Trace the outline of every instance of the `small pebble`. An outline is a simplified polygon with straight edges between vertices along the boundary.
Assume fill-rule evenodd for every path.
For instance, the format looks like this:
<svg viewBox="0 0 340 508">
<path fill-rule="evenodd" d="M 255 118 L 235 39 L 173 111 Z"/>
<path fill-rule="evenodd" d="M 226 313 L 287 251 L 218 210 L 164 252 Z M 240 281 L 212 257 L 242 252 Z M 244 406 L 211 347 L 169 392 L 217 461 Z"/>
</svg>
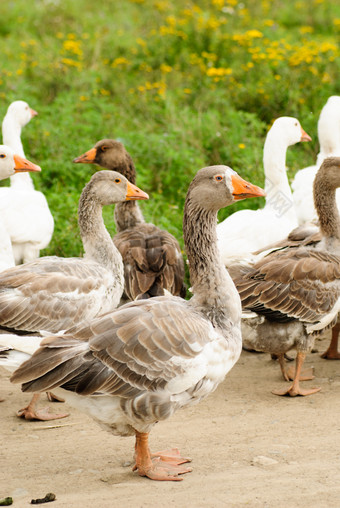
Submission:
<svg viewBox="0 0 340 508">
<path fill-rule="evenodd" d="M 278 461 L 268 457 L 264 456 L 256 456 L 252 461 L 253 466 L 254 464 L 265 465 L 263 466 L 273 465 L 278 463 Z"/>
</svg>

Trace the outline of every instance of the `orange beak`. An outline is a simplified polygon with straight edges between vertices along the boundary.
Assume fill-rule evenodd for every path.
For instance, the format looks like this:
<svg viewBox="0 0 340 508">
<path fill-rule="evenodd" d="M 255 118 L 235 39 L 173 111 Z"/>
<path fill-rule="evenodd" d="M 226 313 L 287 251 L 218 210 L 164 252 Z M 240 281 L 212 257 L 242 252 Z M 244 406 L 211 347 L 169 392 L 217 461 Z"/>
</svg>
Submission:
<svg viewBox="0 0 340 508">
<path fill-rule="evenodd" d="M 300 141 L 311 141 L 312 139 L 304 130 L 301 126 L 301 137 Z"/>
<path fill-rule="evenodd" d="M 91 149 L 73 160 L 73 163 L 94 163 L 96 155 L 96 149 L 94 148 Z"/>
<path fill-rule="evenodd" d="M 33 117 L 39 114 L 38 113 L 38 112 L 31 108 L 30 107 L 30 112 L 32 117 Z"/>
<path fill-rule="evenodd" d="M 233 191 L 234 200 L 236 201 L 251 197 L 262 197 L 266 195 L 263 189 L 244 180 L 240 176 L 235 174 L 231 176 Z"/>
<path fill-rule="evenodd" d="M 127 201 L 132 200 L 142 200 L 149 199 L 149 198 L 148 194 L 143 191 L 133 184 L 129 182 L 127 184 L 127 188 L 126 199 Z"/>
<path fill-rule="evenodd" d="M 15 173 L 22 172 L 40 172 L 41 170 L 40 166 L 39 166 L 16 154 L 12 157 L 14 158 L 15 165 L 14 169 Z"/>
</svg>

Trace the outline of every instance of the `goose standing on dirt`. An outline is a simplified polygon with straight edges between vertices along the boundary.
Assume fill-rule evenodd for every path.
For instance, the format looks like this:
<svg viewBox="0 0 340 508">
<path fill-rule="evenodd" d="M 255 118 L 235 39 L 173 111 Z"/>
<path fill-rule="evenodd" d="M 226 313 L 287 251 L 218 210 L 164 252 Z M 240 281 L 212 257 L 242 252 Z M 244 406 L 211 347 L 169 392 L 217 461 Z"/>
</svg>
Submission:
<svg viewBox="0 0 340 508">
<path fill-rule="evenodd" d="M 335 197 L 336 190 L 340 185 L 340 157 L 325 159 L 314 180 L 314 198 L 319 220 L 322 240 L 315 243 L 311 242 L 279 248 L 273 251 L 253 266 L 235 265 L 229 269 L 240 295 L 243 309 L 252 313 L 247 316 L 243 313 L 242 326 L 243 343 L 247 348 L 278 354 L 283 377 L 288 381 L 290 375 L 284 368 L 284 353 L 294 348 L 297 350 L 296 367 L 292 385 L 281 390 L 272 390 L 276 395 L 307 395 L 317 392 L 320 388 L 303 389 L 299 384 L 300 379 L 312 379 L 312 372 L 303 373 L 300 378 L 301 369 L 307 352 L 311 349 L 315 335 L 336 324 L 340 307 L 340 219 Z"/>
<path fill-rule="evenodd" d="M 137 202 L 118 203 L 115 209 L 115 221 L 118 233 L 112 238 L 122 256 L 124 264 L 125 284 L 125 293 L 130 300 L 134 300 L 138 296 L 145 298 L 163 295 L 165 289 L 174 295 L 185 296 L 185 288 L 183 284 L 184 274 L 184 264 L 183 259 L 178 241 L 168 232 L 160 229 L 153 224 L 146 223 Z M 93 163 L 110 170 L 118 171 L 135 184 L 136 170 L 131 157 L 125 149 L 124 145 L 118 141 L 111 139 L 104 139 L 96 143 L 94 147 L 84 154 L 73 160 L 77 163 Z"/>
<path fill-rule="evenodd" d="M 267 135 L 264 146 L 263 159 L 265 178 L 266 203 L 264 209 L 254 210 L 241 210 L 234 213 L 218 224 L 217 229 L 218 244 L 224 264 L 228 266 L 237 260 L 250 258 L 252 252 L 263 248 L 271 243 L 275 242 L 288 235 L 291 230 L 297 226 L 297 221 L 286 171 L 286 153 L 288 147 L 301 141 L 310 141 L 311 139 L 302 128 L 298 120 L 291 117 L 279 117 L 273 124 Z"/>
<path fill-rule="evenodd" d="M 67 401 L 85 411 L 116 435 L 136 435 L 134 470 L 138 470 L 138 474 L 156 480 L 181 480 L 177 475 L 192 471 L 184 463 L 190 460 L 181 457 L 177 450 L 151 456 L 148 445 L 148 434 L 156 422 L 170 417 L 175 410 L 198 401 L 213 391 L 238 359 L 242 348 L 240 323 L 241 309 L 240 299 L 231 278 L 221 262 L 216 243 L 217 210 L 247 196 L 264 196 L 263 190 L 246 182 L 227 166 L 213 166 L 199 170 L 189 187 L 184 210 L 183 231 L 188 258 L 193 295 L 190 301 L 171 295 L 133 301 L 101 317 L 94 319 L 88 326 L 79 324 L 60 336 L 45 338 L 39 350 L 13 374 L 12 381 L 23 383 L 23 391 L 43 391 L 58 387 Z"/>
<path fill-rule="evenodd" d="M 317 213 L 314 206 L 313 195 L 313 181 L 318 170 L 324 159 L 331 156 L 340 156 L 340 96 L 330 96 L 320 114 L 318 122 L 318 137 L 320 145 L 320 151 L 315 165 L 299 170 L 296 174 L 292 183 L 294 205 L 297 215 L 298 223 L 301 225 L 314 221 L 317 217 Z M 337 192 L 337 205 L 340 209 L 340 189 Z"/>
<path fill-rule="evenodd" d="M 102 216 L 102 207 L 126 200 L 148 199 L 148 195 L 129 182 L 120 173 L 109 171 L 100 171 L 92 176 L 90 181 L 83 190 L 79 201 L 78 220 L 85 253 L 84 258 L 42 257 L 34 261 L 8 269 L 0 274 L 0 329 L 13 332 L 23 331 L 28 332 L 47 331 L 51 333 L 59 332 L 83 320 L 89 320 L 100 314 L 110 311 L 118 305 L 124 288 L 124 282 L 122 258 L 105 227 Z M 28 419 L 51 419 L 55 416 L 35 411 L 36 400 L 18 414 Z"/>
<path fill-rule="evenodd" d="M 18 154 L 17 154 L 9 147 L 4 145 L 0 145 L 0 181 L 19 173 L 31 171 L 41 171 L 40 167 L 32 163 Z M 0 212 L 0 272 L 15 265 L 11 241 L 5 225 L 2 220 L 2 215 Z M 1 192 L 2 188 L 0 188 L 0 201 L 1 199 Z"/>
<path fill-rule="evenodd" d="M 54 221 L 46 199 L 43 193 L 34 189 L 32 178 L 27 174 L 17 174 L 11 177 L 11 187 L 0 188 L 0 215 L 11 239 L 15 262 L 17 264 L 31 261 L 38 257 L 41 249 L 46 248 L 51 239 L 54 228 Z M 38 113 L 22 100 L 11 103 L 4 118 L 2 125 L 3 142 L 10 147 L 20 156 L 25 157 L 21 139 L 21 129 Z"/>
</svg>

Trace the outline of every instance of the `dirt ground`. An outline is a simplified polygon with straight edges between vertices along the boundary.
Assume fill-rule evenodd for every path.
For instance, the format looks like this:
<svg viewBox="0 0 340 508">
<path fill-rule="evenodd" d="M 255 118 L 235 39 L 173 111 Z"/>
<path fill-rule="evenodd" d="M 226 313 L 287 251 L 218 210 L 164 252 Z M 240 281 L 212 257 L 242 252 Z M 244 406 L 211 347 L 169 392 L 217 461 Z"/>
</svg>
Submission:
<svg viewBox="0 0 340 508">
<path fill-rule="evenodd" d="M 289 398 L 272 395 L 271 390 L 284 384 L 277 364 L 268 355 L 243 352 L 239 361 L 216 391 L 199 405 L 177 412 L 174 417 L 155 426 L 151 434 L 151 446 L 154 451 L 176 446 L 184 456 L 191 456 L 193 472 L 185 475 L 183 482 L 155 482 L 138 476 L 131 471 L 134 439 L 114 437 L 100 428 L 93 420 L 71 408 L 69 418 L 47 422 L 27 422 L 16 418 L 15 411 L 27 403 L 28 396 L 21 393 L 18 387 L 10 384 L 7 372 L 0 368 L 0 396 L 6 400 L 0 404 L 2 437 L 0 460 L 0 498 L 12 495 L 14 507 L 27 507 L 32 498 L 42 498 L 49 492 L 56 493 L 57 500 L 50 507 L 112 508 L 207 507 L 319 508 L 340 506 L 340 361 L 328 361 L 321 359 L 317 351 L 308 355 L 307 364 L 315 366 L 315 380 L 303 383 L 307 386 L 322 386 L 321 392 L 307 397 Z M 327 348 L 328 340 L 317 341 L 315 347 L 321 352 Z M 65 404 L 49 404 L 53 412 L 64 411 Z M 46 404 L 45 394 L 41 401 Z"/>
</svg>

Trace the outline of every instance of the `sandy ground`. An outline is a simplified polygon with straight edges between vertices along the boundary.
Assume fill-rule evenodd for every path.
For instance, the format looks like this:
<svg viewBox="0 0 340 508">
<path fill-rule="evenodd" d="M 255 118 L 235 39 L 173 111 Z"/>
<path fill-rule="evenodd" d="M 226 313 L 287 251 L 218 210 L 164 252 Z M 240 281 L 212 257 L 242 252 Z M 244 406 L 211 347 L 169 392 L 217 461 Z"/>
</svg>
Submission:
<svg viewBox="0 0 340 508">
<path fill-rule="evenodd" d="M 90 418 L 68 407 L 71 414 L 67 419 L 50 422 L 28 422 L 20 420 L 14 414 L 29 398 L 15 386 L 10 384 L 6 370 L 0 370 L 0 396 L 6 399 L 0 404 L 2 439 L 0 462 L 0 498 L 12 495 L 14 507 L 27 507 L 32 498 L 44 497 L 47 492 L 54 492 L 58 499 L 50 507 L 151 508 L 179 506 L 188 507 L 273 507 L 277 508 L 340 507 L 340 362 L 322 360 L 317 352 L 308 355 L 307 364 L 315 366 L 316 379 L 303 383 L 308 386 L 322 386 L 321 392 L 307 397 L 289 398 L 272 395 L 270 390 L 283 385 L 278 364 L 267 355 L 243 352 L 240 360 L 214 394 L 197 406 L 180 411 L 171 419 L 155 426 L 151 434 L 151 446 L 153 451 L 175 446 L 192 459 L 193 472 L 185 475 L 183 482 L 156 482 L 137 476 L 131 469 L 134 442 L 133 438 L 118 438 L 104 431 Z M 321 352 L 327 348 L 328 340 L 316 342 L 316 348 Z M 65 404 L 50 404 L 54 412 L 65 409 Z M 63 425 L 57 428 L 48 428 L 50 425 Z"/>
</svg>

